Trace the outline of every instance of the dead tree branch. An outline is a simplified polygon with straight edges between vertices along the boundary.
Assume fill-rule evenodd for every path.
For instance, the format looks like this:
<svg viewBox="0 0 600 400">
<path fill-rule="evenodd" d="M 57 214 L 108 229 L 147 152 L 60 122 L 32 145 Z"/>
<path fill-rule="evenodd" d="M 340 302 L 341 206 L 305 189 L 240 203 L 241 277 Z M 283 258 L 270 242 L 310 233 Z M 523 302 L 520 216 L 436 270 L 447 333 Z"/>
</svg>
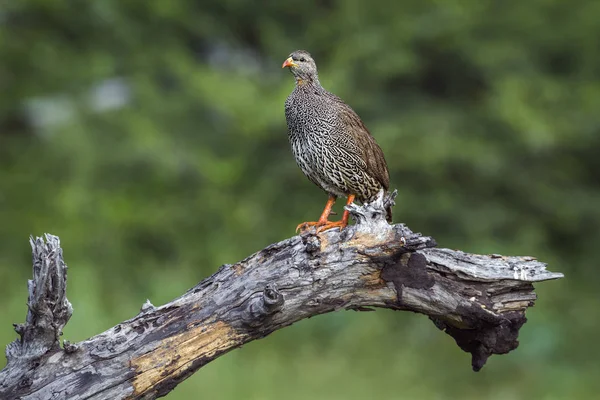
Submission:
<svg viewBox="0 0 600 400">
<path fill-rule="evenodd" d="M 66 269 L 57 237 L 49 235 L 32 241 L 34 278 L 29 283 L 29 310 L 25 324 L 14 325 L 21 338 L 6 346 L 7 366 L 0 373 L 0 399 L 151 399 L 166 395 L 180 382 L 217 357 L 250 341 L 258 339 L 305 318 L 342 309 L 365 310 L 373 307 L 413 311 L 427 315 L 441 329 L 454 338 L 462 349 L 472 354 L 473 369 L 479 370 L 490 355 L 507 353 L 517 347 L 519 329 L 526 322 L 525 311 L 536 299 L 532 283 L 560 278 L 563 274 L 547 272 L 544 264 L 530 257 L 483 256 L 446 249 L 437 249 L 432 238 L 414 233 L 402 224 L 390 226 L 386 223 L 383 200 L 370 205 L 349 207 L 356 224 L 341 231 L 333 230 L 316 235 L 312 232 L 276 243 L 233 265 L 224 265 L 216 273 L 168 304 L 155 308 L 148 300 L 137 316 L 85 341 L 60 348 L 58 339 L 73 310 L 66 298 Z"/>
</svg>

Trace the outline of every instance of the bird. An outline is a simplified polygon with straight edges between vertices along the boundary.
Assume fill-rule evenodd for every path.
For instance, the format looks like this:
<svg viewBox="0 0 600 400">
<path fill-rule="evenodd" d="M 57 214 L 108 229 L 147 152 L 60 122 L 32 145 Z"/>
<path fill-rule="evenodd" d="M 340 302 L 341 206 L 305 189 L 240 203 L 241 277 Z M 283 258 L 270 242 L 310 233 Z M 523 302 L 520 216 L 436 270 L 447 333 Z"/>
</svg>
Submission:
<svg viewBox="0 0 600 400">
<path fill-rule="evenodd" d="M 346 209 L 340 221 L 328 220 L 337 197 L 347 197 L 347 206 L 356 199 L 362 203 L 373 201 L 382 189 L 387 192 L 389 188 L 389 173 L 387 164 L 382 150 L 356 112 L 340 98 L 323 88 L 319 80 L 316 63 L 310 53 L 304 50 L 295 50 L 283 63 L 282 68 L 289 68 L 295 79 L 295 87 L 285 102 L 285 114 L 289 139 L 296 162 L 306 177 L 328 194 L 327 204 L 317 222 L 303 222 L 297 226 L 296 231 L 316 227 L 317 233 L 334 228 L 344 229 L 348 225 L 349 213 Z M 391 223 L 392 213 L 390 205 L 386 210 L 386 220 Z"/>
</svg>

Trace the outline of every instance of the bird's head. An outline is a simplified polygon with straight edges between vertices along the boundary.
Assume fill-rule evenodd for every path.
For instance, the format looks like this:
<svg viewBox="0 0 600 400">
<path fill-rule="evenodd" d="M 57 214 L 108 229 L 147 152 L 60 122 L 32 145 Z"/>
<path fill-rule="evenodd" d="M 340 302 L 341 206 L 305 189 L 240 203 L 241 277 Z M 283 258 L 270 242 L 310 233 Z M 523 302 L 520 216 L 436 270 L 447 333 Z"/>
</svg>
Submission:
<svg viewBox="0 0 600 400">
<path fill-rule="evenodd" d="M 299 85 L 305 82 L 318 82 L 317 68 L 315 62 L 310 54 L 304 50 L 297 50 L 290 54 L 290 56 L 283 62 L 282 68 L 288 67 L 296 79 Z"/>
</svg>

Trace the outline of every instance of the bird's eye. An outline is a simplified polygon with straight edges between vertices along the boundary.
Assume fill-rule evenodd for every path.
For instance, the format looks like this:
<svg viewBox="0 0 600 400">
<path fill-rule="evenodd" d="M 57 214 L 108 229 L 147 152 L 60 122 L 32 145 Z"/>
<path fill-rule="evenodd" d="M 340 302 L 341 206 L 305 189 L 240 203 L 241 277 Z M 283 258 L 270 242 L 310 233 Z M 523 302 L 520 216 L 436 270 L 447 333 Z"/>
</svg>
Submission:
<svg viewBox="0 0 600 400">
<path fill-rule="evenodd" d="M 307 60 L 303 57 L 301 57 L 299 61 L 304 62 Z"/>
</svg>

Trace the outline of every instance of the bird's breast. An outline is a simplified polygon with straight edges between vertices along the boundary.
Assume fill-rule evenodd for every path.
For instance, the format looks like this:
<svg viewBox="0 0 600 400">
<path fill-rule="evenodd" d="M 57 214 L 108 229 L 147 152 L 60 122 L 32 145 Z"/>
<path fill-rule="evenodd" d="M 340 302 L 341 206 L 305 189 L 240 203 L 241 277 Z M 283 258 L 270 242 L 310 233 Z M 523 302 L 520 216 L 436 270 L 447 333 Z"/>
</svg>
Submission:
<svg viewBox="0 0 600 400">
<path fill-rule="evenodd" d="M 310 100 L 290 96 L 286 102 L 285 107 L 286 120 L 290 134 L 306 136 L 315 136 L 315 138 L 325 139 L 332 131 L 335 125 L 336 117 L 332 110 L 324 105 L 321 101 Z"/>
</svg>

